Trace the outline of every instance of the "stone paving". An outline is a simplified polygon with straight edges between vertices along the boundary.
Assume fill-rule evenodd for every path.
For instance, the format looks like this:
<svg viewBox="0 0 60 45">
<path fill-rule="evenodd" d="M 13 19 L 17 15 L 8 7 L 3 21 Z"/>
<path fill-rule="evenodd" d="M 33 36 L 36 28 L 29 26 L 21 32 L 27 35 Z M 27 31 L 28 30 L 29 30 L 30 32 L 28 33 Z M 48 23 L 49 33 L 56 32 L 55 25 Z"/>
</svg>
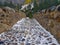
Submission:
<svg viewBox="0 0 60 45">
<path fill-rule="evenodd" d="M 54 37 L 54 36 L 49 33 L 51 32 L 46 31 L 35 19 L 23 18 L 23 19 L 19 21 L 14 25 L 13 26 L 9 31 L 1 33 L 0 36 L 0 45 L 59 45 L 57 41 Z"/>
</svg>

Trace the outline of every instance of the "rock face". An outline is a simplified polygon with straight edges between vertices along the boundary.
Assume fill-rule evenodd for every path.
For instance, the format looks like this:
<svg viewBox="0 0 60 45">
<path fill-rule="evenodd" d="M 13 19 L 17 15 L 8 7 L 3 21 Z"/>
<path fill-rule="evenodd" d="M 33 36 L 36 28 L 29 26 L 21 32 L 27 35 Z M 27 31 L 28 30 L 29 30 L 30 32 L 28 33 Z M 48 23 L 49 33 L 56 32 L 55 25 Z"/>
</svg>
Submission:
<svg viewBox="0 0 60 45">
<path fill-rule="evenodd" d="M 59 45 L 56 39 L 55 39 L 53 35 L 52 35 L 41 26 L 35 19 L 23 18 L 23 19 L 19 21 L 14 25 L 12 26 L 14 27 L 10 28 L 12 29 L 6 32 L 1 33 L 0 36 L 0 44 L 3 45 Z"/>
<path fill-rule="evenodd" d="M 14 12 L 15 14 L 15 10 L 14 9 L 7 6 L 7 7 L 2 8 L 5 9 L 7 11 Z"/>
</svg>

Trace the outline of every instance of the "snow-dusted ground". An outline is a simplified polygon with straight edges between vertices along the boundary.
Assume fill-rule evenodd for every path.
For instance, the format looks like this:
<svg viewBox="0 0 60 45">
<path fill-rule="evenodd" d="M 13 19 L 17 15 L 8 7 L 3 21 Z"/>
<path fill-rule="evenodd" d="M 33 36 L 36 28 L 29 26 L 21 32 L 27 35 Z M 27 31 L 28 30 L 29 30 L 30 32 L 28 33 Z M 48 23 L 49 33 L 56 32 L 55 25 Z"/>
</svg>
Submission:
<svg viewBox="0 0 60 45">
<path fill-rule="evenodd" d="M 36 19 L 23 18 L 23 19 L 19 21 L 14 25 L 12 26 L 14 27 L 10 28 L 12 29 L 6 32 L 1 33 L 0 36 L 0 45 L 59 45 L 57 41 L 54 37 L 54 36 L 49 33 L 51 32 L 46 31 L 36 20 Z"/>
</svg>

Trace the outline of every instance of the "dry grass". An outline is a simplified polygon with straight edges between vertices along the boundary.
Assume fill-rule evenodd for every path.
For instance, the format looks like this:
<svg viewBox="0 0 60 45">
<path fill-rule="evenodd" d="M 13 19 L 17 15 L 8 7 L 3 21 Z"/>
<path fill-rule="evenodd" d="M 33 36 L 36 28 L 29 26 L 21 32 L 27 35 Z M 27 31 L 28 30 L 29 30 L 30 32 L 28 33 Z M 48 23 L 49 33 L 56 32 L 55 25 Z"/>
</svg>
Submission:
<svg viewBox="0 0 60 45">
<path fill-rule="evenodd" d="M 38 14 L 34 15 L 34 19 L 35 17 L 39 23 L 48 31 L 51 32 L 52 36 L 53 34 L 54 36 L 59 42 L 60 44 L 60 12 L 55 12 L 54 10 L 54 12 L 43 14 Z"/>
<path fill-rule="evenodd" d="M 1 8 L 0 11 L 1 9 L 0 14 L 0 33 L 4 32 L 8 30 L 19 20 L 25 17 L 25 14 L 21 12 L 20 13 L 18 12 L 14 12 L 8 11 L 4 12 Z"/>
</svg>

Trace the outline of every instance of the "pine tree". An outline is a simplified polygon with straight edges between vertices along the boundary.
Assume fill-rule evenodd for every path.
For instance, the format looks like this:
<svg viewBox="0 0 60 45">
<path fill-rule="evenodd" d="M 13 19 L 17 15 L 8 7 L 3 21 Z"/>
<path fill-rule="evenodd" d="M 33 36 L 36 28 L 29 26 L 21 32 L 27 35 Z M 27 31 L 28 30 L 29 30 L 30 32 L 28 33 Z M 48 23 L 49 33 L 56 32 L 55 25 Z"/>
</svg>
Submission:
<svg viewBox="0 0 60 45">
<path fill-rule="evenodd" d="M 31 11 L 31 6 L 30 4 L 27 8 L 29 9 L 25 10 L 26 17 L 32 18 L 33 16 L 32 9 Z"/>
<path fill-rule="evenodd" d="M 1 1 L 0 3 L 0 7 L 4 6 L 3 5 Z"/>
<path fill-rule="evenodd" d="M 37 3 L 36 0 L 33 1 L 34 4 L 33 13 L 37 12 L 39 8 Z"/>
<path fill-rule="evenodd" d="M 57 0 L 59 4 L 60 4 L 60 0 Z"/>
<path fill-rule="evenodd" d="M 5 0 L 4 5 L 4 6 L 8 6 L 9 5 Z"/>
<path fill-rule="evenodd" d="M 40 1 L 42 2 L 39 2 L 39 6 L 40 10 L 45 9 L 46 9 L 52 6 L 60 4 L 58 2 L 58 0 L 45 0 L 44 2 Z"/>
</svg>

